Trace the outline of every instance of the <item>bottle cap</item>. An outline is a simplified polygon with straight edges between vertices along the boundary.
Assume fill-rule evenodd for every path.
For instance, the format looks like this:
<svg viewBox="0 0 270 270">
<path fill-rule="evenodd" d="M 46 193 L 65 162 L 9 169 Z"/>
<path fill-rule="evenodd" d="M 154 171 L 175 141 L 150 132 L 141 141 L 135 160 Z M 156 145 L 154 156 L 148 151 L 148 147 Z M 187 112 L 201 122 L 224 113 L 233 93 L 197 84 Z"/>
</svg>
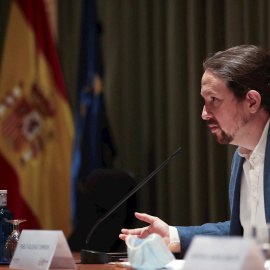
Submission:
<svg viewBox="0 0 270 270">
<path fill-rule="evenodd" d="M 7 190 L 0 190 L 0 194 L 7 194 Z"/>
</svg>

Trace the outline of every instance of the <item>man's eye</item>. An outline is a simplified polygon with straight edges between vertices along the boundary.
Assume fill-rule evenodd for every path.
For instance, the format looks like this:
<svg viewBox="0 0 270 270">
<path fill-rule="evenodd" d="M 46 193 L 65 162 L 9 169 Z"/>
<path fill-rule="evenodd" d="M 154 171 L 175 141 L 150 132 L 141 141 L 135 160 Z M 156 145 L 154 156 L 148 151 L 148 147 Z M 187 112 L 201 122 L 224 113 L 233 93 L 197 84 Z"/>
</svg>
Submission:
<svg viewBox="0 0 270 270">
<path fill-rule="evenodd" d="M 213 102 L 217 100 L 217 98 L 215 97 L 211 97 L 211 99 Z"/>
</svg>

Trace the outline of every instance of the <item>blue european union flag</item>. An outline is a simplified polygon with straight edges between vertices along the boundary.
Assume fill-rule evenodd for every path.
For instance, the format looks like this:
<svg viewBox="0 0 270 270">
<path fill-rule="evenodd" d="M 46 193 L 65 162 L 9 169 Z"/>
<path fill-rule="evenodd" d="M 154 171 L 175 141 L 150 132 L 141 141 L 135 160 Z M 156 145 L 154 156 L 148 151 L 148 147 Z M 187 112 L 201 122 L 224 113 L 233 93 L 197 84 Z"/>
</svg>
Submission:
<svg viewBox="0 0 270 270">
<path fill-rule="evenodd" d="M 103 65 L 100 42 L 99 38 L 101 33 L 101 28 L 97 21 L 96 12 L 96 5 L 95 0 L 83 0 L 82 19 L 79 72 L 77 106 L 75 116 L 75 138 L 73 150 L 72 179 L 72 191 L 71 195 L 72 199 L 72 208 L 73 225 L 76 219 L 78 204 L 78 198 L 81 186 L 84 184 L 88 176 L 92 170 L 103 167 L 111 167 L 112 159 L 115 154 L 113 143 L 109 129 L 108 120 L 106 114 L 106 109 L 103 91 L 102 92 Z"/>
</svg>

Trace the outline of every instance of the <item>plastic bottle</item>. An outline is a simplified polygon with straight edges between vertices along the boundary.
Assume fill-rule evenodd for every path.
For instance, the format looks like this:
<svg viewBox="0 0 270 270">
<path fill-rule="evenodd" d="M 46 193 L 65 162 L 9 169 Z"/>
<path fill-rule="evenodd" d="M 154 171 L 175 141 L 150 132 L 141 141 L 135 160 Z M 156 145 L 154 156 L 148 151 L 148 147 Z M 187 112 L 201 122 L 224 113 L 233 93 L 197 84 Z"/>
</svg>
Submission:
<svg viewBox="0 0 270 270">
<path fill-rule="evenodd" d="M 12 224 L 9 223 L 5 221 L 6 219 L 10 220 L 14 218 L 13 215 L 13 213 L 9 210 L 7 208 L 7 190 L 0 190 L 0 263 L 5 263 L 4 257 L 3 252 L 5 244 L 6 241 L 8 236 L 11 234 L 12 230 Z"/>
</svg>

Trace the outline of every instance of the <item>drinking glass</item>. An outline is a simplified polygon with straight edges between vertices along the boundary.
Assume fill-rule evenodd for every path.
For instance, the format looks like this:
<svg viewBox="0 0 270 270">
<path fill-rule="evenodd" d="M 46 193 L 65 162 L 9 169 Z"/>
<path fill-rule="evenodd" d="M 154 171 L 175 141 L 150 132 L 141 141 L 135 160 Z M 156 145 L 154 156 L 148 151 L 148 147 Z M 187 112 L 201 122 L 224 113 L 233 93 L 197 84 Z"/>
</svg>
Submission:
<svg viewBox="0 0 270 270">
<path fill-rule="evenodd" d="M 269 223 L 265 225 L 267 226 L 253 226 L 251 230 L 251 236 L 252 236 L 259 247 L 265 259 L 264 269 L 270 270 L 270 223 Z"/>
<path fill-rule="evenodd" d="M 6 222 L 13 224 L 13 230 L 11 234 L 8 237 L 5 244 L 4 249 L 4 259 L 7 261 L 11 261 L 13 255 L 16 248 L 17 244 L 19 240 L 20 233 L 19 228 L 19 224 L 22 222 L 27 221 L 24 219 L 16 219 L 12 220 L 6 220 Z"/>
</svg>

